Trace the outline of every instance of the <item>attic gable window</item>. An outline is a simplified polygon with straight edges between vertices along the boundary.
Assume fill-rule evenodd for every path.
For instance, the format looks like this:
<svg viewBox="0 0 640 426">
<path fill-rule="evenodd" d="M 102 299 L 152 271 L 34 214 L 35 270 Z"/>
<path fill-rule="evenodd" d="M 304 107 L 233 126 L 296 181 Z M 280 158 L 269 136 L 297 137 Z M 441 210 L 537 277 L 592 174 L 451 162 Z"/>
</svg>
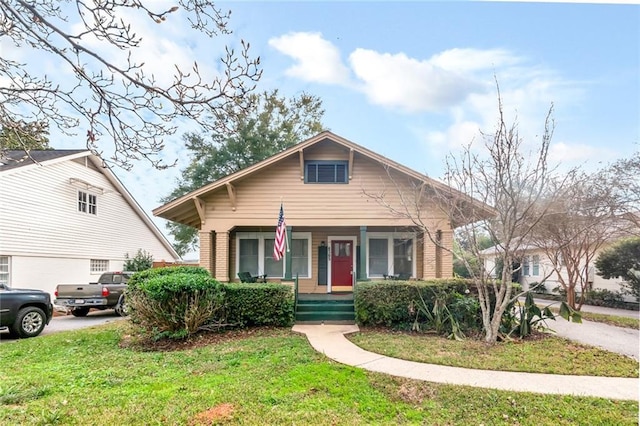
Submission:
<svg viewBox="0 0 640 426">
<path fill-rule="evenodd" d="M 78 191 L 78 211 L 82 213 L 92 214 L 93 215 L 97 215 L 97 196 L 83 191 Z"/>
<path fill-rule="evenodd" d="M 337 183 L 344 184 L 348 183 L 348 161 L 305 161 L 305 183 Z"/>
</svg>

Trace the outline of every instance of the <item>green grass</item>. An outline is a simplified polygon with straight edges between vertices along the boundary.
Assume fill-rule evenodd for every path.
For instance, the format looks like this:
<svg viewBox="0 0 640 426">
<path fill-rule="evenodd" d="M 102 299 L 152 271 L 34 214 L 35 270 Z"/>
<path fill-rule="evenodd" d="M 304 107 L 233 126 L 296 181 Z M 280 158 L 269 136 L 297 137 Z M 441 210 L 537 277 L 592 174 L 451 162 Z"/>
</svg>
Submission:
<svg viewBox="0 0 640 426">
<path fill-rule="evenodd" d="M 481 341 L 470 339 L 458 341 L 434 335 L 402 332 L 389 332 L 363 329 L 361 332 L 348 336 L 351 341 L 366 350 L 392 357 L 427 363 L 480 369 L 572 375 L 587 375 L 617 377 L 638 377 L 639 366 L 637 361 L 627 357 L 553 336 L 547 336 L 532 340 L 515 340 L 490 346 Z"/>
<path fill-rule="evenodd" d="M 56 334 L 0 344 L 0 417 L 2 424 L 127 425 L 267 424 L 360 425 L 432 424 L 551 425 L 597 424 L 637 425 L 638 411 L 637 402 L 498 391 L 436 384 L 392 377 L 338 364 L 311 349 L 305 337 L 286 330 L 265 330 L 243 339 L 224 340 L 212 345 L 170 352 L 145 352 L 119 346 L 122 336 L 129 332 L 125 324 L 111 324 L 102 327 Z"/>
<path fill-rule="evenodd" d="M 589 321 L 605 323 L 611 325 L 625 328 L 629 328 L 636 329 L 640 328 L 640 321 L 638 318 L 634 318 L 618 316 L 603 314 L 587 312 L 581 312 L 582 319 Z"/>
</svg>

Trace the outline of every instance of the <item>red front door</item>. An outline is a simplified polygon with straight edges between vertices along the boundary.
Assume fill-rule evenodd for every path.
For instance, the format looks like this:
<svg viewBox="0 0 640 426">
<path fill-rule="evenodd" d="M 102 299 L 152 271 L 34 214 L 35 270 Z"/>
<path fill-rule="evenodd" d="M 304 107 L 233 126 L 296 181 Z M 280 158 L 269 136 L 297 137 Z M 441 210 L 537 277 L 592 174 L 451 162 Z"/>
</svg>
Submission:
<svg viewBox="0 0 640 426">
<path fill-rule="evenodd" d="M 332 289 L 336 287 L 353 287 L 353 241 L 347 240 L 332 240 L 331 255 L 331 283 Z M 341 288 L 336 290 L 351 290 Z"/>
</svg>

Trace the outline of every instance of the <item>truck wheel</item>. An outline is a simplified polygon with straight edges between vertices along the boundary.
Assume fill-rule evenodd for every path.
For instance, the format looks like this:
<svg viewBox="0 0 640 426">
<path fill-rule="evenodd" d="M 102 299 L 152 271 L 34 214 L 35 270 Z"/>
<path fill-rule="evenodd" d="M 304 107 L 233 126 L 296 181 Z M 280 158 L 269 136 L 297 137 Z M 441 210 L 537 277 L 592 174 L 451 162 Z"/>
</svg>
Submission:
<svg viewBox="0 0 640 426">
<path fill-rule="evenodd" d="M 20 309 L 11 330 L 11 334 L 23 338 L 33 337 L 39 335 L 45 327 L 46 317 L 42 309 L 32 306 L 31 306 Z"/>
<path fill-rule="evenodd" d="M 115 310 L 116 314 L 122 317 L 127 316 L 128 314 L 128 308 L 126 304 L 124 295 L 121 295 L 116 306 L 115 305 Z"/>
<path fill-rule="evenodd" d="M 85 317 L 89 313 L 90 309 L 89 307 L 76 307 L 71 310 L 72 315 L 76 317 Z"/>
</svg>

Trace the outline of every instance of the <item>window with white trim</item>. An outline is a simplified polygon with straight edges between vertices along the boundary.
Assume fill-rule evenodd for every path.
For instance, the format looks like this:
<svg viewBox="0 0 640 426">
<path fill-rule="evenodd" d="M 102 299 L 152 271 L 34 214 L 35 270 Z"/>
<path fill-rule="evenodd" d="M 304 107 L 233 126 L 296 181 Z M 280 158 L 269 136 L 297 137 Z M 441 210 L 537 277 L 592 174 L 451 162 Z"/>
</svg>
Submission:
<svg viewBox="0 0 640 426">
<path fill-rule="evenodd" d="M 78 191 L 78 211 L 84 213 L 95 215 L 97 215 L 97 195 L 82 191 Z"/>
<path fill-rule="evenodd" d="M 376 232 L 367 234 L 367 276 L 370 278 L 381 278 L 387 275 L 406 275 L 410 277 L 416 275 L 415 249 L 416 240 L 415 235 L 408 233 L 399 234 L 391 233 L 380 233 Z"/>
<path fill-rule="evenodd" d="M 524 256 L 522 263 L 522 276 L 540 276 L 540 255 L 533 255 L 531 256 Z"/>
<path fill-rule="evenodd" d="M 99 259 L 91 259 L 90 262 L 90 273 L 94 274 L 96 273 L 100 273 L 108 271 L 109 267 L 109 260 Z"/>
<path fill-rule="evenodd" d="M 10 283 L 10 256 L 0 256 L 0 283 L 8 287 L 9 287 Z"/>
<path fill-rule="evenodd" d="M 370 238 L 368 247 L 369 265 L 369 270 L 368 277 L 380 277 L 389 274 L 388 251 L 388 239 L 376 238 Z"/>
<path fill-rule="evenodd" d="M 533 255 L 532 258 L 532 275 L 535 276 L 539 276 L 540 274 L 540 256 L 538 255 Z"/>
<path fill-rule="evenodd" d="M 286 256 L 277 261 L 273 259 L 273 249 L 275 241 L 275 233 L 253 233 L 237 232 L 236 237 L 236 272 L 248 272 L 254 275 L 261 275 L 266 274 L 268 278 L 284 278 L 286 265 Z M 292 233 L 292 239 L 288 241 L 292 265 L 292 277 L 298 276 L 302 278 L 311 278 L 311 259 L 310 255 L 311 233 Z"/>
</svg>

